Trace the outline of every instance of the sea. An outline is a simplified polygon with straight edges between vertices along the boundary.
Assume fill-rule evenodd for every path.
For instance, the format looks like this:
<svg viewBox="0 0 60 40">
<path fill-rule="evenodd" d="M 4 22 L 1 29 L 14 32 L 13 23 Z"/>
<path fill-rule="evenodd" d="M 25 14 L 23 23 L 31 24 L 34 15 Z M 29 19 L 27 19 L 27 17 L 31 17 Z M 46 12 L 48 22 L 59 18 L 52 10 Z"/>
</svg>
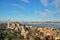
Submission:
<svg viewBox="0 0 60 40">
<path fill-rule="evenodd" d="M 33 26 L 40 27 L 44 27 L 49 28 L 47 27 L 52 28 L 59 28 L 60 30 L 60 24 L 56 23 L 37 23 L 39 24 L 31 23 L 23 23 L 27 26 Z"/>
</svg>

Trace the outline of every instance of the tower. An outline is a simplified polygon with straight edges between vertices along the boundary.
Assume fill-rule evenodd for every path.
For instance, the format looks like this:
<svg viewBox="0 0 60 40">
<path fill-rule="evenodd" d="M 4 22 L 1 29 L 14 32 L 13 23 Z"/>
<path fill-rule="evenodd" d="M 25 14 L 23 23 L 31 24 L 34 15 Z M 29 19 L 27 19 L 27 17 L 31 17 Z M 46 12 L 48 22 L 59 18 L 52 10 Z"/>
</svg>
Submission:
<svg viewBox="0 0 60 40">
<path fill-rule="evenodd" d="M 9 22 L 10 20 L 8 18 L 7 25 L 7 29 L 8 29 L 10 25 L 9 26 Z"/>
</svg>

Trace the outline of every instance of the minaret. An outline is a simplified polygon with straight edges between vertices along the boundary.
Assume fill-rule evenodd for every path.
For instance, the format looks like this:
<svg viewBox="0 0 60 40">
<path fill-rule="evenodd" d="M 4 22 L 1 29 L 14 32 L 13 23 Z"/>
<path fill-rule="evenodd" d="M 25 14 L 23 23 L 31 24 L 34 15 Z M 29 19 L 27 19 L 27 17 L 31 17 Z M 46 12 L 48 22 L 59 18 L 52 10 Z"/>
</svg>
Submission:
<svg viewBox="0 0 60 40">
<path fill-rule="evenodd" d="M 7 29 L 8 29 L 10 25 L 9 26 L 9 22 L 10 20 L 8 18 L 7 25 Z"/>
</svg>

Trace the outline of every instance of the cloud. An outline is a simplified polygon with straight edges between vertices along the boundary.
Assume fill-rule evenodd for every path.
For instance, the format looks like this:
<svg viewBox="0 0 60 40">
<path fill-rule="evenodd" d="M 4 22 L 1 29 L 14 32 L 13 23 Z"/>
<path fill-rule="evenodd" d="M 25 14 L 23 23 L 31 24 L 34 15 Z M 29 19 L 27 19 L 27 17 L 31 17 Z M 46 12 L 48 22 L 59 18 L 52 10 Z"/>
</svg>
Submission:
<svg viewBox="0 0 60 40">
<path fill-rule="evenodd" d="M 16 10 L 12 11 L 12 13 L 17 13 L 19 11 L 14 11 Z"/>
<path fill-rule="evenodd" d="M 40 1 L 43 5 L 44 6 L 48 6 L 48 0 L 40 0 Z"/>
<path fill-rule="evenodd" d="M 50 5 L 55 6 L 56 11 L 54 12 L 56 13 L 60 13 L 60 0 L 51 0 L 53 1 L 49 3 L 48 1 L 50 0 L 40 0 L 40 2 L 41 2 L 43 6 L 48 7 Z"/>
<path fill-rule="evenodd" d="M 59 13 L 60 13 L 60 0 L 55 0 L 50 4 L 54 4 L 55 6 L 56 11 L 54 12 Z"/>
<path fill-rule="evenodd" d="M 43 16 L 50 16 L 51 15 L 51 11 L 47 9 L 44 9 L 46 10 L 42 12 L 38 10 L 35 10 L 35 13 L 40 15 Z"/>
<path fill-rule="evenodd" d="M 25 10 L 25 7 L 18 4 L 13 4 L 11 5 L 21 9 Z"/>
<path fill-rule="evenodd" d="M 29 3 L 29 0 L 20 0 L 26 3 Z"/>
<path fill-rule="evenodd" d="M 60 13 L 60 0 L 55 0 L 54 2 L 57 14 L 58 13 Z"/>
<path fill-rule="evenodd" d="M 50 11 L 46 9 L 44 12 L 43 11 L 41 15 L 44 16 L 50 16 L 51 14 L 51 12 Z"/>
<path fill-rule="evenodd" d="M 54 0 L 55 7 L 58 9 L 60 9 L 60 0 Z"/>
<path fill-rule="evenodd" d="M 35 10 L 34 13 L 38 14 L 42 13 L 38 10 Z"/>
</svg>

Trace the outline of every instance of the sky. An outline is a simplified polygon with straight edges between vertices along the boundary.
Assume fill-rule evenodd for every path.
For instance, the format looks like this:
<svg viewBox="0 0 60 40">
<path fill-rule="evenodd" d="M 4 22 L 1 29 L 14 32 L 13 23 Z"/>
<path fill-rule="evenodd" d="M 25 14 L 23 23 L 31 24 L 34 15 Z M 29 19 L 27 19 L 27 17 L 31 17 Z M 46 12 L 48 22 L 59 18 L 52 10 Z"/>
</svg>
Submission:
<svg viewBox="0 0 60 40">
<path fill-rule="evenodd" d="M 14 20 L 17 21 L 15 20 L 20 21 L 60 21 L 60 0 L 0 0 L 0 20 L 6 20 L 11 19 L 9 20 Z"/>
</svg>

